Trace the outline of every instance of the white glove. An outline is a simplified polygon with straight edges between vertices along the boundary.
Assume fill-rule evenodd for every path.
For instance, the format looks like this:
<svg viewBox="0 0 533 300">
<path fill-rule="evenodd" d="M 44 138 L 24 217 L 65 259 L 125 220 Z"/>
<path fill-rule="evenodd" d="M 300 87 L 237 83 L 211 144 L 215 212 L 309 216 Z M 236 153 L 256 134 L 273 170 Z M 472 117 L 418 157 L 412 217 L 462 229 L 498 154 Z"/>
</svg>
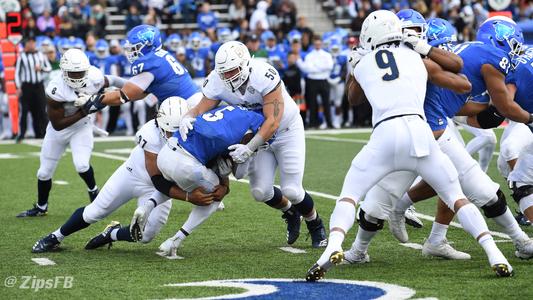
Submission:
<svg viewBox="0 0 533 300">
<path fill-rule="evenodd" d="M 349 56 L 348 60 L 352 67 L 352 68 L 356 66 L 364 55 L 366 55 L 369 51 L 366 50 L 360 47 L 356 47 L 354 48 L 353 48 L 349 55 Z"/>
<path fill-rule="evenodd" d="M 232 151 L 229 154 L 235 163 L 241 164 L 248 160 L 248 159 L 253 153 L 247 145 L 241 144 L 235 144 L 230 146 L 229 145 L 228 150 Z"/>
<path fill-rule="evenodd" d="M 181 137 L 183 141 L 186 141 L 188 132 L 193 129 L 193 124 L 196 120 L 197 119 L 189 116 L 184 116 L 180 122 L 179 127 L 179 132 Z"/>
<path fill-rule="evenodd" d="M 217 166 L 217 174 L 222 177 L 226 177 L 228 175 L 232 172 L 233 165 L 231 159 L 227 158 L 219 157 L 216 162 Z"/>
<path fill-rule="evenodd" d="M 422 55 L 427 56 L 432 47 L 428 44 L 426 40 L 420 38 L 417 32 L 411 29 L 404 29 L 403 34 L 403 41 L 406 45 Z"/>
<path fill-rule="evenodd" d="M 173 236 L 162 243 L 159 247 L 160 252 L 159 253 L 160 255 L 169 256 L 176 256 L 176 253 L 178 248 L 181 243 L 181 239 L 180 239 L 175 236 Z"/>
<path fill-rule="evenodd" d="M 149 201 L 143 205 L 137 208 L 134 213 L 130 225 L 130 233 L 134 240 L 138 241 L 142 240 L 143 235 L 146 224 L 149 216 L 154 207 L 153 202 Z"/>
<path fill-rule="evenodd" d="M 80 94 L 76 100 L 74 102 L 74 106 L 79 107 L 80 107 L 84 106 L 87 101 L 89 101 L 89 100 L 91 96 L 86 94 Z"/>
</svg>

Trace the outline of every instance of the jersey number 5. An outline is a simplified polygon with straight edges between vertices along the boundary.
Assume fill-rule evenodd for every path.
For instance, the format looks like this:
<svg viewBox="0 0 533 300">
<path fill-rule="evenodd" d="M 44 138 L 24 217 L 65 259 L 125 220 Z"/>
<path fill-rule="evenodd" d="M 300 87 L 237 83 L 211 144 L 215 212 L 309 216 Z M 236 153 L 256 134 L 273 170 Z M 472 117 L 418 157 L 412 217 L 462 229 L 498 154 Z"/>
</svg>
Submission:
<svg viewBox="0 0 533 300">
<path fill-rule="evenodd" d="M 227 106 L 223 108 L 218 110 L 213 113 L 205 113 L 202 117 L 203 119 L 207 121 L 212 122 L 223 119 L 224 115 L 223 113 L 225 110 L 230 111 L 234 110 L 235 108 L 232 106 Z"/>
<path fill-rule="evenodd" d="M 382 69 L 390 69 L 390 74 L 388 70 L 387 73 L 381 78 L 385 81 L 391 81 L 396 79 L 399 77 L 399 73 L 398 69 L 393 53 L 387 50 L 380 50 L 376 52 L 375 56 L 376 62 L 379 68 Z"/>
</svg>

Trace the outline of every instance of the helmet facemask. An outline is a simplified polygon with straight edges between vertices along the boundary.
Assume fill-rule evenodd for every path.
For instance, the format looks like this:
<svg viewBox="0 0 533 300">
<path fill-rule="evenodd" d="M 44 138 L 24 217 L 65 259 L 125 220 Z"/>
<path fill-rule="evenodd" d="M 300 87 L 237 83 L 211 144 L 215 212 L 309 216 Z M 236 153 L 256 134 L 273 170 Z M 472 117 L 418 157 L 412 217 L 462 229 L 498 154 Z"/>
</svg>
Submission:
<svg viewBox="0 0 533 300">
<path fill-rule="evenodd" d="M 74 89 L 77 89 L 82 88 L 85 86 L 88 75 L 88 71 L 87 70 L 83 71 L 72 71 L 64 70 L 63 73 L 63 79 L 68 86 Z"/>
<path fill-rule="evenodd" d="M 240 87 L 247 81 L 250 72 L 248 68 L 248 64 L 247 62 L 245 67 L 238 66 L 235 68 L 221 72 L 217 71 L 222 80 L 227 87 L 234 91 Z M 235 73 L 228 77 L 227 76 L 228 73 L 233 73 L 234 72 Z M 236 72 L 234 71 L 239 70 Z"/>
<path fill-rule="evenodd" d="M 139 57 L 143 55 L 142 50 L 146 45 L 141 42 L 134 44 L 129 44 L 131 43 L 127 40 L 124 46 L 124 52 L 129 62 L 132 63 L 138 59 Z"/>
</svg>

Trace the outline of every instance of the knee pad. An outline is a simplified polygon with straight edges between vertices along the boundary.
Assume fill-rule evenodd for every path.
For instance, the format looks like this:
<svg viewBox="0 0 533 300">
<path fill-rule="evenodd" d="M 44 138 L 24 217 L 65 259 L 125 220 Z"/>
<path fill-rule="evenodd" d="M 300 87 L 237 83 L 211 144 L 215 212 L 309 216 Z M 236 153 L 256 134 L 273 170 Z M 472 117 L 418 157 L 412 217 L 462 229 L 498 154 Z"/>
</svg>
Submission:
<svg viewBox="0 0 533 300">
<path fill-rule="evenodd" d="M 373 218 L 377 220 L 377 223 L 374 223 L 367 220 L 368 216 L 365 217 L 365 213 L 363 209 L 360 209 L 359 214 L 359 224 L 361 228 L 367 231 L 371 231 L 374 232 L 383 229 L 384 224 L 384 220 L 375 218 Z"/>
<path fill-rule="evenodd" d="M 520 204 L 520 200 L 533 194 L 533 185 L 522 185 L 524 186 L 517 187 L 513 187 L 512 189 L 513 191 L 512 196 L 514 200 L 515 200 L 517 204 Z"/>
<path fill-rule="evenodd" d="M 505 119 L 505 117 L 501 115 L 498 111 L 495 106 L 490 105 L 489 107 L 478 114 L 477 113 L 476 118 L 481 128 L 485 129 L 494 128 L 500 125 Z"/>
<path fill-rule="evenodd" d="M 50 161 L 46 163 L 41 163 L 41 164 L 37 172 L 37 176 L 39 180 L 45 181 L 51 179 L 53 175 L 58 162 L 56 161 Z"/>
<path fill-rule="evenodd" d="M 497 195 L 498 197 L 496 202 L 491 204 L 488 204 L 482 207 L 484 213 L 487 218 L 492 218 L 497 217 L 502 215 L 506 212 L 507 208 L 507 204 L 505 196 L 501 190 L 497 190 Z"/>
<path fill-rule="evenodd" d="M 87 206 L 85 208 L 82 215 L 83 219 L 86 223 L 91 224 L 95 223 L 103 219 L 107 216 L 99 206 L 95 205 L 95 201 Z"/>
<path fill-rule="evenodd" d="M 293 204 L 297 204 L 304 200 L 305 192 L 301 186 L 300 187 L 294 186 L 289 186 L 287 187 L 282 187 L 281 190 L 282 194 Z"/>
<path fill-rule="evenodd" d="M 267 202 L 273 199 L 275 194 L 274 189 L 275 188 L 271 188 L 267 190 L 263 189 L 259 187 L 255 187 L 251 189 L 251 191 L 252 195 L 255 200 L 259 202 Z M 281 191 L 278 193 L 281 195 Z M 279 202 L 280 200 L 281 202 L 281 197 L 280 198 Z"/>
<path fill-rule="evenodd" d="M 90 165 L 88 161 L 86 163 L 84 162 L 85 163 L 76 162 L 74 163 L 76 172 L 80 173 L 84 173 L 88 171 L 90 167 Z"/>
</svg>

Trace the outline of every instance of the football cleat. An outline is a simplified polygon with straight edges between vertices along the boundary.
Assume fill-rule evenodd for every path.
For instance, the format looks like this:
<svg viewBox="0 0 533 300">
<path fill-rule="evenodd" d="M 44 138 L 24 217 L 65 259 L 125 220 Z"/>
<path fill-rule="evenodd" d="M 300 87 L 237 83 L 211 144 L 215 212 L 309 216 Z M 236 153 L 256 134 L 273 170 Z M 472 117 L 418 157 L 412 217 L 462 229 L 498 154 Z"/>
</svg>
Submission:
<svg viewBox="0 0 533 300">
<path fill-rule="evenodd" d="M 287 224 L 287 243 L 290 245 L 294 243 L 298 238 L 300 234 L 300 229 L 302 217 L 300 213 L 293 207 L 290 208 L 290 209 L 283 213 L 282 217 L 285 221 Z"/>
<path fill-rule="evenodd" d="M 88 193 L 90 200 L 91 203 L 95 200 L 99 192 L 98 188 L 96 187 L 93 191 L 89 190 Z"/>
<path fill-rule="evenodd" d="M 20 218 L 25 217 L 29 217 L 46 216 L 47 214 L 47 209 L 43 210 L 39 208 L 36 204 L 34 204 L 32 209 L 27 210 L 18 214 L 16 217 Z"/>
<path fill-rule="evenodd" d="M 531 222 L 524 216 L 524 214 L 517 210 L 517 216 L 516 214 L 515 218 L 519 225 L 524 226 L 531 226 Z"/>
<path fill-rule="evenodd" d="M 415 215 L 416 213 L 414 206 L 410 206 L 405 212 L 404 214 L 405 218 L 405 223 L 413 227 L 418 228 L 422 228 L 423 226 L 423 222 Z"/>
<path fill-rule="evenodd" d="M 326 247 L 328 242 L 326 234 L 326 231 L 323 222 L 319 216 L 314 220 L 312 221 L 306 221 L 306 224 L 310 234 L 312 241 L 312 246 L 313 248 L 317 248 Z"/>
<path fill-rule="evenodd" d="M 111 238 L 111 232 L 115 229 L 119 229 L 120 227 L 120 223 L 116 221 L 112 221 L 109 225 L 107 225 L 103 232 L 93 238 L 86 244 L 85 249 L 88 250 L 92 250 L 101 247 L 105 245 L 108 245 L 108 249 L 111 248 L 113 240 Z"/>
<path fill-rule="evenodd" d="M 432 256 L 439 257 L 452 260 L 468 260 L 472 257 L 467 253 L 459 251 L 455 249 L 450 245 L 445 238 L 440 244 L 436 245 L 431 244 L 426 240 L 423 246 L 422 251 L 423 256 Z"/>
<path fill-rule="evenodd" d="M 515 246 L 516 250 L 515 252 L 515 256 L 521 259 L 529 259 L 533 257 L 533 240 L 532 240 L 528 238 L 526 239 L 518 240 L 513 242 Z"/>
<path fill-rule="evenodd" d="M 397 212 L 393 211 L 389 214 L 389 228 L 391 232 L 396 239 L 402 243 L 406 243 L 408 240 L 408 235 L 405 226 L 405 218 L 403 213 L 399 214 Z"/>
<path fill-rule="evenodd" d="M 351 249 L 350 250 L 344 253 L 344 260 L 340 263 L 341 265 L 354 264 L 361 264 L 370 262 L 370 258 L 367 252 L 361 252 Z"/>
<path fill-rule="evenodd" d="M 514 275 L 514 272 L 511 266 L 503 263 L 499 264 L 496 264 L 492 266 L 492 270 L 495 272 L 498 277 L 510 277 Z"/>
<path fill-rule="evenodd" d="M 217 211 L 223 211 L 225 208 L 224 202 L 221 201 L 219 205 L 216 210 Z"/>
<path fill-rule="evenodd" d="M 49 234 L 36 242 L 32 248 L 32 253 L 40 253 L 49 252 L 58 249 L 60 242 L 59 242 L 54 234 Z"/>
<path fill-rule="evenodd" d="M 306 281 L 310 282 L 314 282 L 324 278 L 325 272 L 325 270 L 321 268 L 318 264 L 314 264 L 307 272 L 306 277 Z"/>
<path fill-rule="evenodd" d="M 315 264 L 307 271 L 306 281 L 310 282 L 314 282 L 324 278 L 326 272 L 332 267 L 341 263 L 344 259 L 344 254 L 341 249 L 338 251 L 333 251 L 330 256 L 328 261 L 322 266 Z"/>
</svg>

